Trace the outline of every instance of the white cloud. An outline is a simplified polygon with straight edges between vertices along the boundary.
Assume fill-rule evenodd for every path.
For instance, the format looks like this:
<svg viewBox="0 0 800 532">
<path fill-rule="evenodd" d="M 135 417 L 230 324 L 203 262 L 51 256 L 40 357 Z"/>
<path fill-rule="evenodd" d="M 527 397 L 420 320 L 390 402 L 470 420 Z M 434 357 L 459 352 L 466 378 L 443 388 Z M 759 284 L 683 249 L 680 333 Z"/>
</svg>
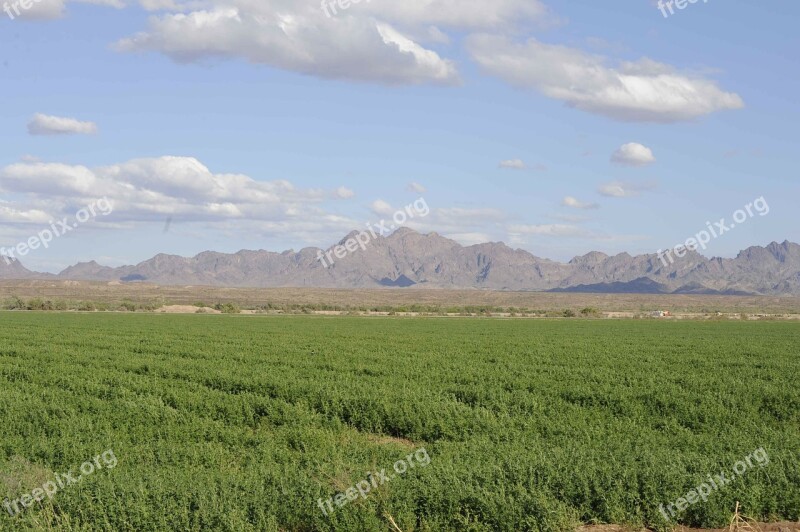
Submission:
<svg viewBox="0 0 800 532">
<path fill-rule="evenodd" d="M 194 9 L 201 9 L 208 3 L 201 0 L 192 1 L 174 0 L 139 0 L 139 5 L 147 11 L 175 11 L 179 12 L 188 11 Z"/>
<path fill-rule="evenodd" d="M 392 205 L 385 201 L 378 199 L 370 205 L 372 211 L 378 218 L 386 221 L 388 226 L 393 225 L 393 218 L 396 213 L 405 213 L 412 212 L 413 216 L 407 216 L 403 226 L 422 233 L 433 231 L 462 242 L 472 242 L 470 236 L 481 235 L 481 242 L 485 242 L 491 239 L 485 238 L 487 227 L 494 226 L 499 232 L 508 215 L 503 210 L 483 207 L 474 208 L 456 207 L 437 207 L 426 201 L 428 212 L 416 201 L 406 204 Z"/>
<path fill-rule="evenodd" d="M 334 192 L 334 197 L 341 199 L 349 199 L 355 197 L 355 191 L 343 186 L 338 188 Z"/>
<path fill-rule="evenodd" d="M 427 192 L 427 188 L 422 185 L 416 182 L 413 182 L 408 185 L 407 190 L 418 194 L 422 194 L 426 192 Z"/>
<path fill-rule="evenodd" d="M 342 79 L 399 85 L 414 84 L 429 84 L 451 85 L 460 83 L 455 63 L 420 45 L 390 22 L 371 16 L 365 8 L 366 4 L 356 5 L 335 17 L 327 18 L 316 0 L 279 0 L 272 2 L 249 0 L 211 1 L 207 9 L 151 17 L 147 30 L 118 42 L 116 48 L 121 51 L 158 51 L 180 62 L 189 62 L 212 58 L 240 58 L 255 63 L 329 79 Z"/>
<path fill-rule="evenodd" d="M 572 224 L 579 223 L 583 223 L 589 220 L 589 218 L 582 216 L 571 215 L 559 214 L 554 214 L 547 217 L 550 218 L 565 222 Z"/>
<path fill-rule="evenodd" d="M 392 215 L 395 211 L 389 203 L 383 200 L 379 199 L 372 202 L 371 207 L 372 211 L 376 214 L 381 216 Z"/>
<path fill-rule="evenodd" d="M 425 32 L 420 36 L 416 38 L 422 42 L 429 42 L 443 44 L 450 44 L 451 40 L 449 36 L 436 26 L 429 26 Z"/>
<path fill-rule="evenodd" d="M 126 2 L 123 0 L 70 0 L 79 3 L 84 3 L 115 8 L 116 9 L 122 9 L 126 7 Z M 43 3 L 48 0 L 41 0 Z"/>
<path fill-rule="evenodd" d="M 179 216 L 185 222 L 226 222 L 234 219 L 271 222 L 304 219 L 318 219 L 327 214 L 317 206 L 323 202 L 342 197 L 340 192 L 313 189 L 301 190 L 285 180 L 257 181 L 245 175 L 213 173 L 196 158 L 167 156 L 153 159 L 137 159 L 118 164 L 95 168 L 57 163 L 16 163 L 0 169 L 0 189 L 25 198 L 26 205 L 10 205 L 19 212 L 26 212 L 35 209 L 47 212 L 52 216 L 62 213 L 72 214 L 93 199 L 106 196 L 115 203 L 114 218 L 119 221 L 144 222 L 163 219 L 165 215 Z"/>
<path fill-rule="evenodd" d="M 8 2 L 12 7 L 11 12 L 13 16 L 25 20 L 52 20 L 60 18 L 64 15 L 65 5 L 65 0 L 53 0 L 33 2 L 29 9 L 25 9 L 18 5 L 18 12 L 13 6 L 13 2 Z"/>
<path fill-rule="evenodd" d="M 58 135 L 81 134 L 95 134 L 97 131 L 97 126 L 94 122 L 81 121 L 71 118 L 59 117 L 37 113 L 28 124 L 28 132 L 32 135 Z"/>
<path fill-rule="evenodd" d="M 599 205 L 595 203 L 589 203 L 583 202 L 571 196 L 566 196 L 562 201 L 562 206 L 578 209 L 590 210 L 591 209 L 598 209 Z"/>
<path fill-rule="evenodd" d="M 467 30 L 505 30 L 512 27 L 539 21 L 548 16 L 548 8 L 539 0 L 496 0 L 489 2 L 482 0 L 408 0 L 401 2 L 369 2 L 361 4 L 366 14 L 407 26 L 430 25 Z"/>
<path fill-rule="evenodd" d="M 398 85 L 430 84 L 455 86 L 461 82 L 456 63 L 442 54 L 456 38 L 465 35 L 472 58 L 486 71 L 517 86 L 531 88 L 580 109 L 622 120 L 669 122 L 693 119 L 716 111 L 741 108 L 744 104 L 738 94 L 722 91 L 713 80 L 677 71 L 673 67 L 647 59 L 609 65 L 605 58 L 570 47 L 544 44 L 534 39 L 516 44 L 509 38 L 551 23 L 555 18 L 541 0 L 448 0 L 362 1 L 327 17 L 324 7 L 338 2 L 311 0 L 138 0 L 138 6 L 158 13 L 150 18 L 145 29 L 115 43 L 116 50 L 128 52 L 158 51 L 178 62 L 237 59 L 321 78 Z M 79 1 L 119 8 L 137 3 L 133 0 L 41 0 L 38 18 L 58 18 L 67 1 Z"/>
<path fill-rule="evenodd" d="M 598 189 L 599 193 L 608 197 L 625 198 L 638 196 L 641 192 L 654 189 L 658 185 L 654 182 L 640 183 L 635 183 L 619 181 L 614 181 L 603 185 Z"/>
<path fill-rule="evenodd" d="M 611 161 L 617 164 L 629 166 L 645 166 L 654 163 L 656 160 L 651 149 L 641 144 L 635 143 L 626 143 L 612 154 Z"/>
<path fill-rule="evenodd" d="M 564 46 L 544 44 L 534 39 L 521 43 L 515 43 L 505 37 L 481 34 L 470 36 L 466 42 L 472 57 L 485 71 L 518 87 L 534 89 L 551 98 L 566 102 L 570 106 L 589 112 L 604 115 L 614 119 L 628 121 L 673 122 L 694 119 L 717 111 L 742 108 L 745 104 L 737 94 L 722 91 L 714 81 L 678 72 L 671 66 L 645 58 L 635 62 L 621 62 L 615 67 L 610 66 L 604 57 L 590 54 L 581 50 Z"/>
<path fill-rule="evenodd" d="M 526 168 L 525 163 L 520 159 L 512 159 L 508 160 L 500 161 L 500 168 L 522 170 Z"/>
<path fill-rule="evenodd" d="M 455 224 L 463 224 L 467 223 L 478 224 L 491 221 L 500 221 L 506 219 L 506 213 L 500 209 L 488 208 L 473 208 L 450 207 L 446 208 L 439 208 L 435 213 L 439 216 L 442 223 Z"/>
<path fill-rule="evenodd" d="M 483 244 L 491 241 L 492 240 L 491 236 L 486 233 L 478 232 L 461 233 L 455 232 L 457 233 L 447 233 L 445 237 L 455 241 L 464 246 L 469 246 Z"/>
<path fill-rule="evenodd" d="M 591 238 L 593 234 L 589 231 L 573 225 L 557 224 L 541 224 L 539 225 L 513 225 L 509 227 L 509 232 L 516 235 L 532 235 L 556 237 L 577 238 Z"/>
<path fill-rule="evenodd" d="M 47 224 L 52 220 L 47 213 L 41 210 L 35 209 L 22 210 L 8 205 L 4 202 L 0 201 L 0 222 L 7 223 L 42 224 Z"/>
<path fill-rule="evenodd" d="M 392 21 L 407 27 L 423 27 L 435 38 L 448 39 L 446 35 L 441 35 L 438 26 L 468 30 L 487 30 L 523 27 L 546 22 L 553 18 L 547 7 L 539 0 L 496 0 L 492 3 L 481 0 L 408 0 L 404 2 L 380 3 L 369 0 L 351 3 L 348 9 L 342 9 L 336 0 L 321 3 L 317 0 L 273 0 L 268 3 L 257 0 L 137 0 L 50 0 L 41 0 L 41 4 L 57 4 L 60 12 L 67 2 L 79 2 L 121 8 L 127 5 L 137 4 L 147 11 L 163 11 L 190 12 L 203 9 L 212 10 L 216 8 L 233 7 L 244 10 L 248 9 L 292 14 L 301 9 L 314 8 L 319 15 L 325 13 L 325 4 L 332 18 L 370 18 Z"/>
<path fill-rule="evenodd" d="M 16 18 L 33 21 L 40 20 L 53 20 L 61 18 L 65 15 L 66 9 L 66 5 L 69 1 L 77 3 L 83 3 L 111 7 L 119 9 L 126 7 L 125 1 L 119 0 L 31 0 L 31 6 L 27 9 L 23 8 L 19 2 L 7 2 L 11 7 L 11 14 Z"/>
</svg>

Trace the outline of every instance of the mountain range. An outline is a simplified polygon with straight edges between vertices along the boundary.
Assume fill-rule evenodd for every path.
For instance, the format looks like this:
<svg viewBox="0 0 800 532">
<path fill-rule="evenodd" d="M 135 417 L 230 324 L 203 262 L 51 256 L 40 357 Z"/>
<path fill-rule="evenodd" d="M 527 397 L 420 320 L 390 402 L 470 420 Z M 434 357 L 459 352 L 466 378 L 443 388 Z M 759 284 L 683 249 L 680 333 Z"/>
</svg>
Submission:
<svg viewBox="0 0 800 532">
<path fill-rule="evenodd" d="M 707 258 L 693 250 L 671 264 L 654 254 L 634 256 L 624 253 L 612 256 L 599 252 L 592 252 L 563 263 L 537 257 L 524 250 L 511 248 L 500 242 L 465 246 L 434 233 L 420 234 L 405 227 L 385 237 L 379 236 L 362 249 L 350 252 L 340 259 L 332 254 L 333 264 L 318 259 L 326 250 L 307 248 L 297 252 L 241 251 L 231 254 L 207 251 L 191 258 L 161 254 L 134 266 L 108 267 L 92 262 L 75 264 L 56 275 L 29 271 L 20 262 L 0 260 L 0 279 L 50 279 L 155 283 L 162 285 L 198 285 L 240 287 L 296 287 L 351 288 L 406 287 L 448 289 L 466 288 L 494 290 L 635 293 L 800 295 L 800 245 L 788 242 L 750 247 L 733 258 Z M 337 244 L 343 246 L 359 233 L 353 232 Z"/>
</svg>

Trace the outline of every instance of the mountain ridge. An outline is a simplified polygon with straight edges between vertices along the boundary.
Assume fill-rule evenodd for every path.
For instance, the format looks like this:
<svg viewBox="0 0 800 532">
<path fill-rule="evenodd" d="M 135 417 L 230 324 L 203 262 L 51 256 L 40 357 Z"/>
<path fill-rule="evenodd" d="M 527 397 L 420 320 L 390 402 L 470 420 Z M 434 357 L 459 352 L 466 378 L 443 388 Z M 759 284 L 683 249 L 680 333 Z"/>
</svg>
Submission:
<svg viewBox="0 0 800 532">
<path fill-rule="evenodd" d="M 419 287 L 446 289 L 475 289 L 609 293 L 676 293 L 742 295 L 800 295 L 800 245 L 787 241 L 748 247 L 733 258 L 705 257 L 695 251 L 688 251 L 685 256 L 665 265 L 656 254 L 632 256 L 626 252 L 613 255 L 593 251 L 564 263 L 538 257 L 525 250 L 511 248 L 501 241 L 464 246 L 436 233 L 422 234 L 407 228 L 400 228 L 392 234 L 375 238 L 365 248 L 344 254 L 343 258 L 330 254 L 332 265 L 318 259 L 327 252 L 345 244 L 358 232 L 352 232 L 328 250 L 310 247 L 295 251 L 242 250 L 229 254 L 206 250 L 190 258 L 161 253 L 136 265 L 109 267 L 93 261 L 77 263 L 56 274 L 32 272 L 15 260 L 0 260 L 0 279 L 54 279 L 96 281 L 145 281 L 163 285 L 198 285 L 259 288 L 282 287 L 352 288 Z"/>
</svg>

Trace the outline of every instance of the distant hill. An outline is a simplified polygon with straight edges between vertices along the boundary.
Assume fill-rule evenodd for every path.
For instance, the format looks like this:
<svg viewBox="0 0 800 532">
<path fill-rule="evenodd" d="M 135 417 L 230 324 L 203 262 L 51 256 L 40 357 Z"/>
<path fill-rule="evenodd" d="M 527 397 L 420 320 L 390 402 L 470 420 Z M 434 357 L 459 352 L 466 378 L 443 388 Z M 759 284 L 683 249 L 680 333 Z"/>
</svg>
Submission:
<svg viewBox="0 0 800 532">
<path fill-rule="evenodd" d="M 406 287 L 452 289 L 456 288 L 607 293 L 647 293 L 800 295 L 800 245 L 786 242 L 748 248 L 732 259 L 706 258 L 694 251 L 665 267 L 655 254 L 635 256 L 624 253 L 614 256 L 592 251 L 565 264 L 537 257 L 523 250 L 511 248 L 500 242 L 465 246 L 434 233 L 422 234 L 403 227 L 391 235 L 375 239 L 363 250 L 359 249 L 325 267 L 318 258 L 323 249 L 313 248 L 279 253 L 260 250 L 225 254 L 208 251 L 191 258 L 161 254 L 137 265 L 114 268 L 103 266 L 93 261 L 69 267 L 56 276 L 29 271 L 17 261 L 0 261 L 0 279 L 58 279 L 131 282 L 144 281 L 165 285 L 200 285 L 242 287 L 401 288 Z M 343 246 L 355 231 L 337 243 Z"/>
</svg>

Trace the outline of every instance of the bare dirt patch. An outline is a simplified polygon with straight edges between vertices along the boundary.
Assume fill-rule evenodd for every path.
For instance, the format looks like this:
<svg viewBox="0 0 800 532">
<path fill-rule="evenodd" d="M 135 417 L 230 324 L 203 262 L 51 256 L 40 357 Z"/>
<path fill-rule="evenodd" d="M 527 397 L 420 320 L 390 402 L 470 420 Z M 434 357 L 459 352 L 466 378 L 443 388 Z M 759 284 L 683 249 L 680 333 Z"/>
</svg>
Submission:
<svg viewBox="0 0 800 532">
<path fill-rule="evenodd" d="M 34 488 L 41 486 L 51 478 L 52 473 L 46 469 L 30 462 L 25 458 L 18 456 L 12 456 L 3 466 L 0 473 L 0 496 L 12 498 L 17 497 L 26 492 Z"/>
<path fill-rule="evenodd" d="M 170 305 L 168 306 L 164 306 L 156 310 L 157 313 L 178 314 L 192 314 L 196 313 L 217 314 L 221 314 L 221 312 L 209 307 L 200 307 L 189 305 Z"/>
<path fill-rule="evenodd" d="M 379 445 L 397 445 L 402 446 L 408 448 L 414 448 L 419 446 L 412 441 L 404 438 L 400 438 L 388 436 L 371 434 L 366 437 L 370 442 L 375 443 Z"/>
</svg>

